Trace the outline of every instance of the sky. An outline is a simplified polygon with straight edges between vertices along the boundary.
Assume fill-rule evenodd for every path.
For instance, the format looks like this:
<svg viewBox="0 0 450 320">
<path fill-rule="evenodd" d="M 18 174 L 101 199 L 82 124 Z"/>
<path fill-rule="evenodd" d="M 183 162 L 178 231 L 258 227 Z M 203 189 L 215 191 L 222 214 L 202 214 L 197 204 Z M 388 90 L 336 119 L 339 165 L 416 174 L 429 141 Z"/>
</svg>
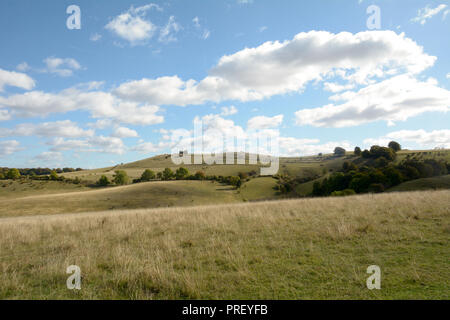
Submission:
<svg viewBox="0 0 450 320">
<path fill-rule="evenodd" d="M 219 134 L 250 138 L 254 134 L 278 135 L 278 154 L 284 156 L 301 156 L 332 152 L 337 145 L 352 150 L 356 145 L 366 149 L 375 144 L 384 145 L 393 140 L 410 149 L 450 148 L 450 3 L 446 1 L 398 0 L 367 0 L 319 1 L 219 0 L 128 1 L 2 0 L 0 7 L 0 167 L 72 167 L 93 168 L 134 161 L 175 150 L 202 138 L 204 152 L 217 150 L 223 141 Z M 202 137 L 194 137 L 195 123 L 202 122 Z"/>
</svg>

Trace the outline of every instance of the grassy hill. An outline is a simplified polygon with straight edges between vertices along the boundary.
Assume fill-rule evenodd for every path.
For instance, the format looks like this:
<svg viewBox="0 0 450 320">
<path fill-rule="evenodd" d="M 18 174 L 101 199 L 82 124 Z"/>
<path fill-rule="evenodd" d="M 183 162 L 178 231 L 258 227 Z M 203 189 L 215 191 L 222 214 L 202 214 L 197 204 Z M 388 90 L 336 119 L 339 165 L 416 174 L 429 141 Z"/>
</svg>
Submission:
<svg viewBox="0 0 450 320">
<path fill-rule="evenodd" d="M 79 192 L 68 192 L 54 193 L 20 197 L 0 197 L 0 217 L 11 216 L 36 215 L 37 214 L 44 215 L 60 213 L 83 212 L 124 209 L 203 205 L 203 204 L 228 203 L 242 201 L 242 199 L 232 187 L 207 181 L 155 181 L 124 186 L 92 189 L 86 188 Z M 53 185 L 54 181 L 45 181 L 50 189 Z"/>
<path fill-rule="evenodd" d="M 410 192 L 364 195 L 341 198 L 322 198 L 180 208 L 166 208 L 33 217 L 0 218 L 0 299 L 230 299 L 450 299 L 450 249 L 449 245 L 450 229 L 450 191 Z M 66 267 L 73 264 L 78 265 L 82 273 L 82 290 L 72 291 L 66 289 Z M 381 290 L 366 289 L 367 267 L 375 264 L 381 267 Z M 63 205 L 64 199 L 56 205 Z"/>
<path fill-rule="evenodd" d="M 406 182 L 394 187 L 387 190 L 393 192 L 404 191 L 427 190 L 450 189 L 450 175 L 441 176 L 428 178 L 423 178 Z"/>
</svg>

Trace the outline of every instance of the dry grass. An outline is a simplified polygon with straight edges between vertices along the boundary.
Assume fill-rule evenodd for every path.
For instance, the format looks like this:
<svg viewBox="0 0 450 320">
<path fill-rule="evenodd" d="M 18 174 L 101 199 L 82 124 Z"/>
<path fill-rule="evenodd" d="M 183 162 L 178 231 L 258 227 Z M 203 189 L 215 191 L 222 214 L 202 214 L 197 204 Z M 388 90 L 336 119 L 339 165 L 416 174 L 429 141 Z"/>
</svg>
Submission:
<svg viewBox="0 0 450 320">
<path fill-rule="evenodd" d="M 63 215 L 5 218 L 0 219 L 0 298 L 113 299 L 200 299 L 258 299 L 308 299 L 312 298 L 355 299 L 386 298 L 419 299 L 426 298 L 449 299 L 450 277 L 449 249 L 450 227 L 450 191 L 429 191 L 356 196 L 345 198 L 308 199 L 182 208 L 151 209 Z M 75 292 L 66 289 L 66 267 L 73 264 L 80 266 L 83 275 L 82 290 Z M 382 271 L 382 290 L 370 291 L 365 286 L 367 265 L 378 264 Z"/>
</svg>

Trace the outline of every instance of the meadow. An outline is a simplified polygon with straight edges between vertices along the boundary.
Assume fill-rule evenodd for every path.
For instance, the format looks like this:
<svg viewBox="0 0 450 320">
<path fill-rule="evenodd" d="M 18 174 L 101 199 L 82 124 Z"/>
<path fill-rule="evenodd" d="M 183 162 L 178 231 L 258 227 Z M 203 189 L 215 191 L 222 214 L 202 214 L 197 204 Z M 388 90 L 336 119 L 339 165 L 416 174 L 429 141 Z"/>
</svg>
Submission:
<svg viewBox="0 0 450 320">
<path fill-rule="evenodd" d="M 128 210 L 46 216 L 0 218 L 0 299 L 271 299 L 450 299 L 450 246 L 450 190 L 436 191 L 392 193 L 334 198 L 321 198 L 175 208 Z M 66 267 L 75 264 L 82 270 L 82 289 L 73 291 L 66 289 Z M 381 290 L 368 290 L 366 286 L 366 267 L 374 264 L 380 266 L 382 274 Z"/>
<path fill-rule="evenodd" d="M 116 170 L 123 170 L 132 178 L 139 178 L 145 168 L 160 172 L 167 167 L 176 169 L 167 154 L 112 167 L 63 173 L 64 178 L 81 179 L 88 183 L 73 183 L 68 180 L 35 180 L 25 177 L 14 180 L 0 180 L 0 299 L 450 299 L 450 174 L 407 181 L 388 189 L 380 194 L 369 193 L 344 197 L 310 197 L 315 182 L 322 181 L 341 169 L 345 161 L 359 160 L 352 152 L 342 156 L 327 155 L 298 158 L 281 158 L 279 175 L 273 177 L 247 176 L 239 188 L 218 181 L 198 180 L 149 181 L 119 186 L 98 187 L 93 185 L 103 174 L 111 178 Z M 201 170 L 209 175 L 235 175 L 259 171 L 258 165 L 201 165 L 186 166 L 191 174 Z M 395 163 L 408 159 L 435 159 L 450 160 L 450 151 L 405 151 L 399 151 Z M 66 288 L 66 267 L 77 264 L 82 270 L 82 289 L 73 291 Z M 368 290 L 366 286 L 366 268 L 371 265 L 379 265 L 382 272 L 382 290 Z M 279 180 L 286 176 L 296 177 L 300 181 L 293 193 L 283 195 L 277 188 Z"/>
</svg>

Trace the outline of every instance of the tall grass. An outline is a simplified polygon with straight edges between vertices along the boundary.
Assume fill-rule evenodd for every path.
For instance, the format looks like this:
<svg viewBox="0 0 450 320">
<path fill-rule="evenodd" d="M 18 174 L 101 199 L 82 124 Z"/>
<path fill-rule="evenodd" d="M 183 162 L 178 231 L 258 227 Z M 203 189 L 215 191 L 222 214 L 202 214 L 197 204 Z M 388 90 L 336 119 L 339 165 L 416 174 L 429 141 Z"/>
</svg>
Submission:
<svg viewBox="0 0 450 320">
<path fill-rule="evenodd" d="M 426 298 L 449 299 L 450 285 L 450 191 L 428 191 L 356 196 L 345 198 L 306 199 L 182 208 L 151 209 L 63 215 L 21 217 L 0 219 L 0 298 L 80 299 L 229 299 L 309 299 L 313 298 L 336 299 L 370 299 L 386 298 L 419 299 Z M 66 288 L 66 267 L 73 264 L 78 265 L 82 272 L 82 290 L 72 292 Z M 374 264 L 380 266 L 382 271 L 382 289 L 371 291 L 366 288 L 366 267 Z"/>
</svg>

